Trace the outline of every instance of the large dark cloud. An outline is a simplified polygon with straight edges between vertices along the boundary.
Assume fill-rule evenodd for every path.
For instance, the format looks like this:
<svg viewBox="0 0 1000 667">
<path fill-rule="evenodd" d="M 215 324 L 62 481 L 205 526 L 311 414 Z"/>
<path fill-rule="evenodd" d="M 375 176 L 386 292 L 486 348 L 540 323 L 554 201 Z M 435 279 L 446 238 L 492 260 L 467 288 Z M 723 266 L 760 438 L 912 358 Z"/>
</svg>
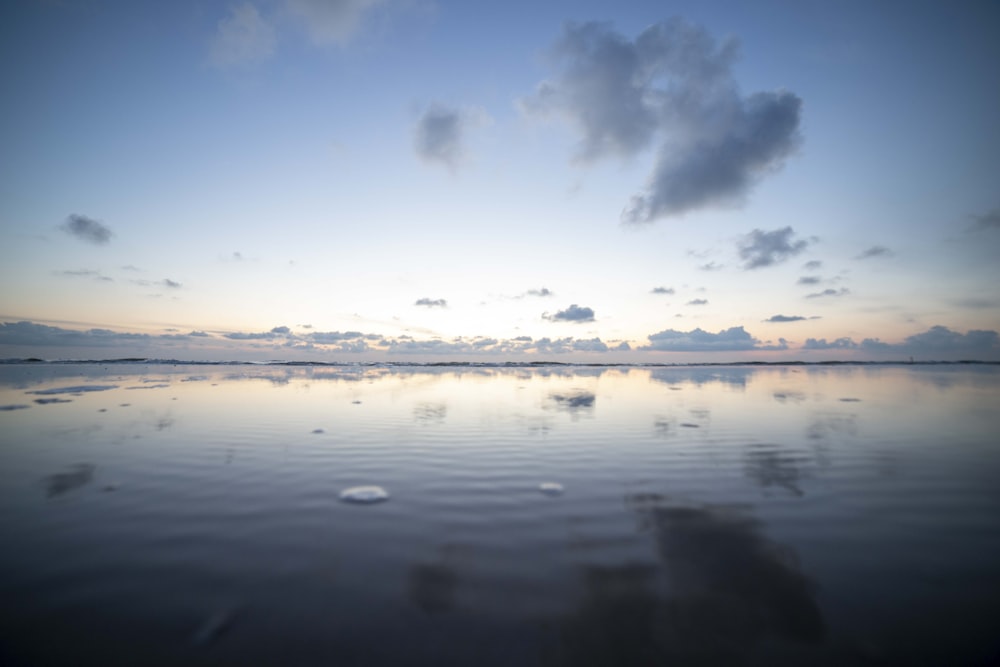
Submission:
<svg viewBox="0 0 1000 667">
<path fill-rule="evenodd" d="M 657 159 L 644 191 L 634 196 L 621 215 L 624 223 L 643 223 L 711 206 L 740 203 L 760 177 L 781 167 L 800 142 L 799 125 L 802 100 L 788 91 L 759 92 L 743 97 L 732 73 L 739 45 L 732 38 L 719 44 L 703 29 L 676 18 L 650 26 L 632 41 L 614 30 L 609 23 L 568 23 L 553 50 L 560 71 L 555 78 L 542 82 L 523 105 L 529 113 L 562 115 L 575 125 L 582 137 L 575 158 L 587 162 L 609 156 L 629 158 L 658 144 Z"/>
<path fill-rule="evenodd" d="M 573 304 L 564 310 L 558 311 L 551 315 L 547 314 L 543 314 L 543 318 L 555 321 L 584 322 L 590 322 L 594 321 L 595 317 L 594 311 L 588 307 L 583 307 Z"/>
<path fill-rule="evenodd" d="M 60 229 L 81 240 L 100 245 L 108 243 L 113 235 L 112 230 L 98 220 L 79 214 L 71 214 L 64 222 Z"/>
<path fill-rule="evenodd" d="M 804 251 L 809 246 L 809 241 L 801 239 L 793 240 L 794 232 L 790 226 L 770 231 L 755 229 L 743 238 L 739 246 L 739 256 L 744 262 L 744 268 L 749 270 L 773 265 L 784 261 Z"/>
</svg>

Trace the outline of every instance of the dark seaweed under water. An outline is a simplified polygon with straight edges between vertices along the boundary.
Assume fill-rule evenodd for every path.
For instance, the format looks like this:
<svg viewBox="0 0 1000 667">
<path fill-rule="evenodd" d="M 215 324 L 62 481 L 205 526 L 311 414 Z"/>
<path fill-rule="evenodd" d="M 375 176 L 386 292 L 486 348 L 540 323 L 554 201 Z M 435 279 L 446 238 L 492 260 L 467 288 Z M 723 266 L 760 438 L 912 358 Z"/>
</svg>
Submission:
<svg viewBox="0 0 1000 667">
<path fill-rule="evenodd" d="M 436 665 L 865 664 L 993 664 L 1000 658 L 1000 366 L 577 367 L 234 366 L 118 364 L 0 364 L 0 662 L 5 665 L 154 664 Z M 340 492 L 358 485 L 380 485 L 390 497 L 373 505 L 343 502 Z"/>
</svg>

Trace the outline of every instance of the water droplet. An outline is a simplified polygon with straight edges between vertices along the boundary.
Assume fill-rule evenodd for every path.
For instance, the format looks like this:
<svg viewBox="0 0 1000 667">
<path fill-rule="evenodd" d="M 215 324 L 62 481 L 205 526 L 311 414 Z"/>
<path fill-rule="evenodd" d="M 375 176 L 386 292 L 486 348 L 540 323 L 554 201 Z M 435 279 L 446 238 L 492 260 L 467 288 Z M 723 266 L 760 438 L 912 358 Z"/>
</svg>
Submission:
<svg viewBox="0 0 1000 667">
<path fill-rule="evenodd" d="M 372 504 L 382 502 L 388 500 L 389 496 L 388 492 L 380 486 L 359 486 L 349 488 L 341 492 L 340 499 L 345 502 L 360 504 Z"/>
<path fill-rule="evenodd" d="M 539 489 L 544 495 L 551 496 L 559 496 L 564 493 L 564 489 L 563 485 L 555 482 L 545 482 L 539 485 Z"/>
</svg>

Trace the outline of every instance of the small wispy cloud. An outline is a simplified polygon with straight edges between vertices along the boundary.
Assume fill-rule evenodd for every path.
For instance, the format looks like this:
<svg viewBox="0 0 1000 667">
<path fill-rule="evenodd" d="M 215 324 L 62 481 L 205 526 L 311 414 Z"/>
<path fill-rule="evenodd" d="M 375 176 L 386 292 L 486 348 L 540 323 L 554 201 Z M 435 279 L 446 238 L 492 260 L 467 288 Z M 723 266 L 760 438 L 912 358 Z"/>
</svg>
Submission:
<svg viewBox="0 0 1000 667">
<path fill-rule="evenodd" d="M 415 301 L 414 305 L 432 308 L 435 307 L 447 307 L 447 301 L 444 299 L 432 299 L 424 297 L 419 299 Z"/>
<path fill-rule="evenodd" d="M 810 260 L 803 265 L 803 269 L 810 271 L 813 271 L 821 269 L 823 265 L 823 262 L 819 260 Z"/>
<path fill-rule="evenodd" d="M 453 170 L 458 168 L 466 155 L 466 136 L 470 129 L 489 121 L 489 116 L 484 112 L 479 110 L 454 108 L 439 104 L 434 104 L 423 113 L 418 120 L 414 130 L 414 146 L 418 157 L 427 162 L 436 162 L 444 165 Z"/>
<path fill-rule="evenodd" d="M 79 214 L 70 214 L 60 228 L 67 233 L 81 240 L 100 245 L 107 244 L 113 236 L 111 229 L 98 220 Z"/>
<path fill-rule="evenodd" d="M 335 44 L 342 46 L 349 42 L 359 29 L 366 14 L 383 2 L 383 0 L 286 0 L 287 9 L 306 27 L 313 42 L 319 45 Z"/>
<path fill-rule="evenodd" d="M 525 292 L 522 296 L 547 297 L 554 296 L 554 293 L 546 287 L 543 287 L 539 289 L 530 289 Z"/>
<path fill-rule="evenodd" d="M 818 276 L 801 276 L 797 281 L 797 285 L 815 285 L 821 283 L 821 278 Z"/>
<path fill-rule="evenodd" d="M 779 314 L 771 317 L 763 321 L 765 322 L 772 323 L 784 323 L 801 321 L 809 319 L 803 316 L 787 316 Z"/>
<path fill-rule="evenodd" d="M 114 282 L 113 278 L 105 276 L 96 270 L 82 269 L 76 269 L 74 270 L 69 270 L 53 271 L 53 275 L 76 278 L 90 278 L 97 281 L 106 282 Z"/>
<path fill-rule="evenodd" d="M 832 297 L 841 297 L 850 294 L 850 290 L 847 288 L 840 288 L 839 290 L 831 288 L 829 288 L 819 292 L 808 294 L 804 297 L 810 299 Z"/>
<path fill-rule="evenodd" d="M 739 256 L 744 262 L 744 268 L 750 270 L 775 265 L 803 252 L 809 246 L 809 241 L 801 239 L 793 241 L 794 231 L 788 226 L 783 228 L 770 231 L 755 229 L 743 237 L 739 244 Z"/>
<path fill-rule="evenodd" d="M 166 278 L 161 281 L 160 285 L 161 284 L 169 288 L 176 289 L 181 288 L 183 284 Z"/>
<path fill-rule="evenodd" d="M 893 256 L 893 252 L 887 247 L 879 245 L 875 245 L 867 249 L 854 258 L 859 260 L 878 257 L 888 257 Z"/>
<path fill-rule="evenodd" d="M 664 295 L 671 295 L 675 294 L 675 289 L 662 286 L 658 286 L 653 288 L 650 292 L 653 294 Z"/>
<path fill-rule="evenodd" d="M 595 316 L 594 312 L 591 308 L 578 306 L 577 304 L 572 304 L 567 308 L 552 314 L 544 313 L 542 317 L 552 321 L 581 322 L 591 322 L 595 320 Z"/>
<path fill-rule="evenodd" d="M 699 306 L 706 305 L 709 303 L 707 299 L 700 298 L 696 298 L 691 300 L 686 303 L 686 305 L 691 306 Z"/>
<path fill-rule="evenodd" d="M 975 231 L 996 230 L 1000 230 L 1000 207 L 983 214 L 974 214 L 969 216 L 973 223 L 972 229 Z"/>
<path fill-rule="evenodd" d="M 217 29 L 210 46 L 209 62 L 220 70 L 260 62 L 267 59 L 273 55 L 277 41 L 275 30 L 261 15 L 253 4 L 245 3 L 231 7 L 228 14 L 218 22 Z"/>
</svg>

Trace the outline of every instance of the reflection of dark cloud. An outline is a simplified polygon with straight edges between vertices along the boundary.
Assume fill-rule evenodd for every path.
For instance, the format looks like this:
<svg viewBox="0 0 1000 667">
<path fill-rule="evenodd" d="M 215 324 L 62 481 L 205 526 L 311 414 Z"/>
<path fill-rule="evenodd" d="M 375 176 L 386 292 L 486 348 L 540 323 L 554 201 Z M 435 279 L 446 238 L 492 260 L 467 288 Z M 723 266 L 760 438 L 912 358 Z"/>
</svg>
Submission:
<svg viewBox="0 0 1000 667">
<path fill-rule="evenodd" d="M 626 506 L 638 514 L 641 528 L 653 532 L 660 559 L 660 566 L 637 563 L 614 566 L 587 565 L 582 572 L 585 595 L 577 611 L 564 622 L 558 663 L 578 665 L 643 664 L 741 664 L 761 643 L 790 642 L 815 645 L 825 637 L 825 623 L 814 597 L 813 585 L 799 570 L 792 551 L 764 537 L 759 522 L 740 509 L 731 507 L 670 505 L 667 499 L 651 492 L 626 496 Z"/>
<path fill-rule="evenodd" d="M 458 581 L 457 574 L 451 566 L 441 563 L 418 563 L 410 567 L 409 574 L 409 597 L 412 602 L 426 613 L 430 614 L 451 611 L 454 607 L 454 599 Z"/>
<path fill-rule="evenodd" d="M 776 487 L 784 489 L 796 496 L 805 495 L 798 484 L 802 474 L 799 467 L 806 462 L 806 457 L 782 450 L 773 445 L 755 445 L 748 450 L 745 456 L 745 465 L 744 469 L 747 476 L 764 488 Z"/>
<path fill-rule="evenodd" d="M 70 471 L 53 474 L 43 479 L 46 489 L 47 497 L 52 498 L 63 494 L 85 485 L 91 481 L 95 467 L 95 465 L 85 463 L 74 465 Z"/>
<path fill-rule="evenodd" d="M 415 406 L 413 410 L 413 416 L 415 421 L 423 423 L 444 423 L 447 413 L 447 406 L 443 403 L 433 403 L 425 402 Z"/>
<path fill-rule="evenodd" d="M 744 368 L 734 367 L 730 368 L 712 367 L 692 367 L 690 368 L 671 368 L 655 369 L 650 371 L 650 379 L 654 381 L 664 383 L 669 385 L 688 384 L 700 385 L 712 383 L 722 383 L 732 387 L 745 388 L 749 379 L 756 371 L 752 368 Z"/>
<path fill-rule="evenodd" d="M 855 415 L 841 415 L 835 414 L 816 417 L 807 429 L 807 437 L 812 440 L 830 440 L 839 436 L 856 437 L 858 433 L 857 420 Z"/>
<path fill-rule="evenodd" d="M 792 390 L 781 390 L 773 393 L 773 398 L 777 401 L 783 403 L 800 403 L 806 401 L 806 394 L 803 392 Z"/>
<path fill-rule="evenodd" d="M 673 610 L 687 620 L 714 619 L 713 627 L 688 628 L 697 634 L 700 628 L 704 641 L 718 634 L 740 643 L 772 634 L 799 641 L 817 641 L 824 635 L 824 624 L 809 581 L 799 570 L 792 551 L 767 539 L 760 532 L 760 523 L 740 510 L 726 507 L 681 507 L 655 507 L 643 517 L 645 524 L 655 532 L 660 555 L 667 569 L 672 590 L 679 599 Z"/>
<path fill-rule="evenodd" d="M 61 387 L 57 387 L 40 390 L 30 391 L 25 393 L 40 395 L 47 395 L 66 394 L 81 395 L 87 392 L 94 392 L 105 391 L 117 388 L 117 385 L 78 385 L 80 386 Z"/>
<path fill-rule="evenodd" d="M 552 393 L 549 397 L 559 408 L 570 412 L 574 412 L 582 410 L 589 410 L 593 408 L 596 400 L 595 394 L 582 390 L 564 394 Z"/>
</svg>

